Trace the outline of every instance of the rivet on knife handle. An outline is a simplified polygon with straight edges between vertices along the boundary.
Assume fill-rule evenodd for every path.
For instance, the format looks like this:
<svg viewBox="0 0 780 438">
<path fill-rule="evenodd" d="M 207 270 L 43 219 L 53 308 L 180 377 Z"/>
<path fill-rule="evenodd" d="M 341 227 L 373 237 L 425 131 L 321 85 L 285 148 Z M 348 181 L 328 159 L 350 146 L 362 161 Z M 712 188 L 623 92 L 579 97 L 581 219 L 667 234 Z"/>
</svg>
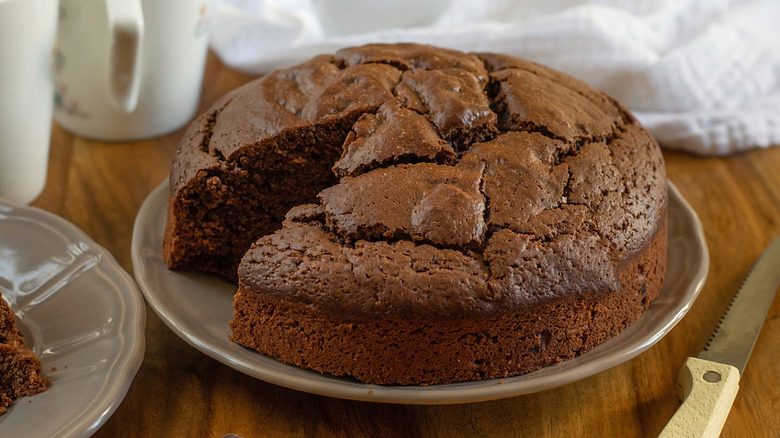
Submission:
<svg viewBox="0 0 780 438">
<path fill-rule="evenodd" d="M 727 418 L 737 393 L 740 374 L 736 367 L 689 356 L 677 377 L 683 403 L 658 437 L 664 438 L 679 437 L 718 437 Z"/>
</svg>

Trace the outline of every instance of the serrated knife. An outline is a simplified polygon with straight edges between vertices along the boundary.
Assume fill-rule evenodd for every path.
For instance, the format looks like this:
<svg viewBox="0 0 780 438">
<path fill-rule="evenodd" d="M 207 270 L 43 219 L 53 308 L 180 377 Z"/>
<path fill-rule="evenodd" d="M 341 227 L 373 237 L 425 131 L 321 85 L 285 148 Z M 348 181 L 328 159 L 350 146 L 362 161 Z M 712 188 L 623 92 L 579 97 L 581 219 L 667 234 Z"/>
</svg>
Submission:
<svg viewBox="0 0 780 438">
<path fill-rule="evenodd" d="M 719 436 L 738 391 L 738 383 L 780 284 L 780 237 L 777 237 L 763 252 L 739 289 L 703 351 L 696 357 L 688 357 L 677 377 L 683 403 L 661 433 L 658 437 L 715 437 Z"/>
</svg>

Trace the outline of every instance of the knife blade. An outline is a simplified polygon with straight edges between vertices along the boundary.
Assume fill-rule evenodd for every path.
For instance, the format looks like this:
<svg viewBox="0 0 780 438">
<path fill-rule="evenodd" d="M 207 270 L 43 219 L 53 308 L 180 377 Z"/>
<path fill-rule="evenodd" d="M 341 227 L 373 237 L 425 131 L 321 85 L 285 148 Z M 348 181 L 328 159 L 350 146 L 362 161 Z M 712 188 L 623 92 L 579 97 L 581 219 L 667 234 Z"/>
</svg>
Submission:
<svg viewBox="0 0 780 438">
<path fill-rule="evenodd" d="M 682 404 L 658 437 L 718 437 L 723 427 L 739 388 L 738 384 L 780 284 L 780 237 L 776 237 L 764 251 L 755 264 L 732 300 L 703 351 L 696 357 L 688 357 L 677 378 Z"/>
</svg>

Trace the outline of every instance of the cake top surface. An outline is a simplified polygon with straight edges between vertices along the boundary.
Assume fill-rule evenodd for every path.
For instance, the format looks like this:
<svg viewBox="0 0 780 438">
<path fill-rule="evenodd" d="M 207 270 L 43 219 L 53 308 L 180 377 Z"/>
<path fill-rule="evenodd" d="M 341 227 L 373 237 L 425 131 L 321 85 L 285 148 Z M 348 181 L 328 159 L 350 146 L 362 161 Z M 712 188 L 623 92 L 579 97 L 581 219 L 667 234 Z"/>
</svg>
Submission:
<svg viewBox="0 0 780 438">
<path fill-rule="evenodd" d="M 643 249 L 658 228 L 666 207 L 666 180 L 662 156 L 656 142 L 619 103 L 577 79 L 528 61 L 496 54 L 475 54 L 414 44 L 376 45 L 344 49 L 267 75 L 225 96 L 191 128 L 173 170 L 173 191 L 205 168 L 244 169 L 265 154 L 291 154 L 297 141 L 348 119 L 351 128 L 343 139 L 341 156 L 331 167 L 339 182 L 321 191 L 316 202 L 291 209 L 280 231 L 261 238 L 245 256 L 239 270 L 241 287 L 359 317 L 391 314 L 441 317 L 484 314 L 536 302 L 555 295 L 619 289 L 617 266 Z"/>
</svg>

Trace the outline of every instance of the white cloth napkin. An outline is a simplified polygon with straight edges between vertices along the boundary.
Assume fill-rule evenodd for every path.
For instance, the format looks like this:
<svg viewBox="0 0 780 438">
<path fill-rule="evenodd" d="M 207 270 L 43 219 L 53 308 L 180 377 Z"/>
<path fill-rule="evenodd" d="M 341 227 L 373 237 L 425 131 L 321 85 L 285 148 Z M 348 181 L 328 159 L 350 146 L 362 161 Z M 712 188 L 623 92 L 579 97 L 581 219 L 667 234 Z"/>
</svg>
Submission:
<svg viewBox="0 0 780 438">
<path fill-rule="evenodd" d="M 665 148 L 684 150 L 703 155 L 723 155 L 752 148 L 780 145 L 780 0 L 605 0 L 597 1 L 551 0 L 542 1 L 494 0 L 215 0 L 211 24 L 211 47 L 227 65 L 246 72 L 261 73 L 298 63 L 318 54 L 364 43 L 414 41 L 470 51 L 500 52 L 530 59 L 574 75 L 624 102 Z"/>
</svg>

